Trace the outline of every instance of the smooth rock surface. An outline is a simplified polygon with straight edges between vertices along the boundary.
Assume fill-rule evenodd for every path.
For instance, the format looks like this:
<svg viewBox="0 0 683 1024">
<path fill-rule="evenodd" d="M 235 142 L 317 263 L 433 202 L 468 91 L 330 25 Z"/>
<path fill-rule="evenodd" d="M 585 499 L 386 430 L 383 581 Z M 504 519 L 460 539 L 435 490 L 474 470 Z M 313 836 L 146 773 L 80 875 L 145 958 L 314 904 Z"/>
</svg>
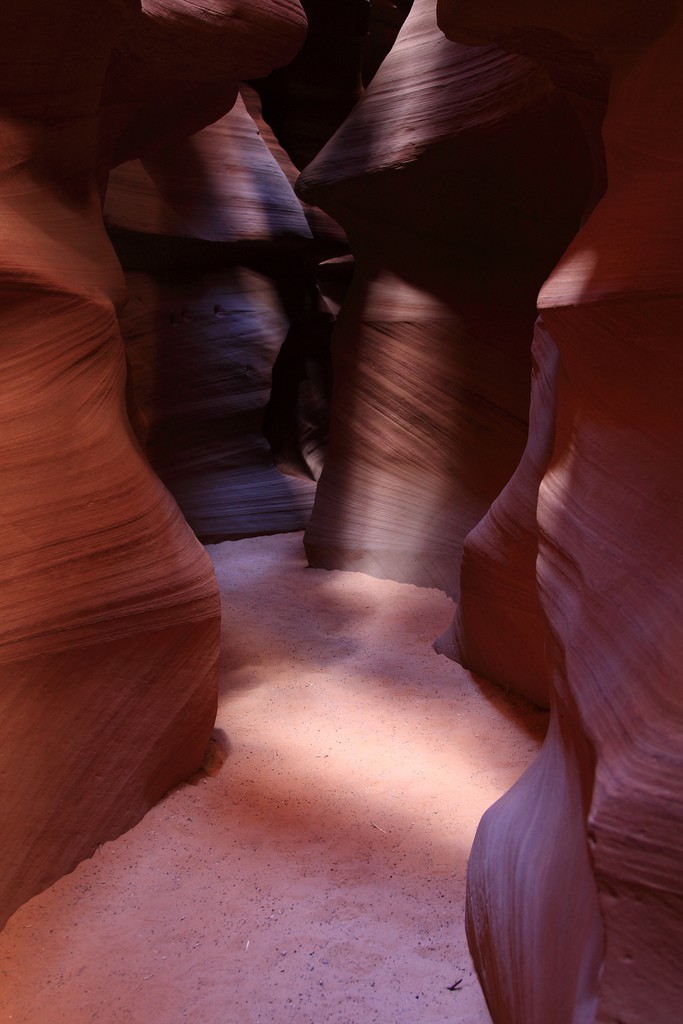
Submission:
<svg viewBox="0 0 683 1024">
<path fill-rule="evenodd" d="M 530 349 L 537 289 L 576 229 L 590 184 L 589 159 L 574 112 L 537 65 L 492 48 L 477 49 L 451 44 L 437 29 L 433 3 L 417 0 L 392 49 L 353 112 L 299 179 L 298 194 L 328 211 L 347 231 L 357 268 L 333 338 L 335 380 L 331 418 L 331 442 L 305 543 L 313 565 L 362 570 L 384 577 L 438 586 L 457 595 L 462 541 L 510 478 L 524 449 L 529 399 Z"/>
<path fill-rule="evenodd" d="M 72 0 L 54 6 L 30 0 L 20 8 L 5 5 L 0 14 L 0 139 L 0 220 L 3 236 L 0 270 L 3 292 L 0 419 L 0 546 L 3 568 L 0 608 L 1 721 L 0 766 L 0 920 L 91 853 L 98 845 L 133 825 L 168 789 L 197 770 L 215 717 L 219 628 L 218 592 L 209 560 L 142 453 L 126 413 L 126 362 L 116 315 L 125 298 L 124 280 L 103 226 L 100 195 L 104 166 L 135 116 L 137 99 L 117 94 L 117 116 L 112 113 L 112 48 L 127 48 L 141 24 L 136 3 L 117 0 L 95 4 Z M 145 72 L 171 71 L 175 53 L 178 82 L 202 79 L 215 46 L 233 38 L 232 52 L 243 59 L 226 72 L 226 81 L 243 69 L 266 70 L 289 57 L 302 37 L 303 21 L 299 5 L 273 1 L 237 10 L 232 3 L 199 5 L 174 0 L 162 10 L 151 0 L 146 16 L 175 20 L 192 55 L 178 53 L 172 35 L 148 37 Z M 183 109 L 176 109 L 175 132 L 183 121 Z"/>
<path fill-rule="evenodd" d="M 549 707 L 551 671 L 547 652 L 549 637 L 539 598 L 536 574 L 538 550 L 538 529 L 536 515 L 539 486 L 549 460 L 554 438 L 556 398 L 557 350 L 540 317 L 535 326 L 528 440 L 522 458 L 510 480 L 482 519 L 465 538 L 460 577 L 460 597 L 453 620 L 435 644 L 437 650 L 454 658 L 486 678 L 502 683 L 541 707 Z"/>
<path fill-rule="evenodd" d="M 139 160 L 130 161 L 114 169 L 109 178 L 105 207 L 105 221 L 109 227 L 160 236 L 200 239 L 207 242 L 230 244 L 308 242 L 311 236 L 301 205 L 296 199 L 288 182 L 259 133 L 239 96 L 232 109 L 216 122 L 200 131 L 158 149 Z"/>
<path fill-rule="evenodd" d="M 275 468 L 263 427 L 275 360 L 306 298 L 306 270 L 303 253 L 314 242 L 304 212 L 285 175 L 239 97 L 233 109 L 212 126 L 114 169 L 109 179 L 104 216 L 124 263 L 130 299 L 120 318 L 130 369 L 130 392 L 139 419 L 146 421 L 144 449 L 154 468 L 177 501 L 186 519 L 201 540 L 211 542 L 238 537 L 300 529 L 307 524 L 314 495 L 310 481 L 287 478 Z M 245 268 L 248 262 L 264 267 L 261 274 Z"/>
<path fill-rule="evenodd" d="M 145 423 L 145 449 L 155 469 L 178 502 L 187 521 L 200 539 L 209 542 L 238 537 L 300 529 L 307 523 L 314 496 L 313 481 L 282 475 L 275 467 L 263 431 L 263 421 L 270 392 L 273 367 L 289 325 L 272 280 L 241 267 L 192 273 L 186 266 L 163 273 L 126 275 L 130 295 L 121 323 L 135 398 Z"/>
<path fill-rule="evenodd" d="M 542 372 L 557 379 L 554 437 L 538 494 L 538 594 L 547 626 L 547 656 L 551 674 L 551 725 L 542 753 L 514 788 L 486 814 L 476 836 L 468 871 L 468 935 L 495 1024 L 616 1024 L 665 1024 L 679 1017 L 683 988 L 677 953 L 683 940 L 682 890 L 683 832 L 680 659 L 682 587 L 680 462 L 683 445 L 680 394 L 683 374 L 678 337 L 682 313 L 680 188 L 683 165 L 681 109 L 671 89 L 679 74 L 683 27 L 678 6 L 656 3 L 640 21 L 631 4 L 578 5 L 568 26 L 561 11 L 529 5 L 483 5 L 480 39 L 507 38 L 507 18 L 529 26 L 524 48 L 547 46 L 549 62 L 577 46 L 613 70 L 604 136 L 609 187 L 539 293 L 539 308 L 551 345 L 538 350 Z M 460 37 L 460 17 L 469 18 L 466 35 L 477 31 L 478 13 L 461 5 L 444 3 L 442 23 Z M 547 19 L 557 16 L 558 48 L 548 47 Z"/>
<path fill-rule="evenodd" d="M 215 122 L 231 109 L 238 96 L 238 83 L 249 78 L 263 76 L 291 60 L 305 41 L 306 19 L 298 0 L 151 0 L 141 0 L 140 15 L 132 21 L 113 52 L 103 89 L 100 140 L 105 168 L 139 157 L 193 133 Z M 135 0 L 120 0 L 135 7 Z"/>
</svg>

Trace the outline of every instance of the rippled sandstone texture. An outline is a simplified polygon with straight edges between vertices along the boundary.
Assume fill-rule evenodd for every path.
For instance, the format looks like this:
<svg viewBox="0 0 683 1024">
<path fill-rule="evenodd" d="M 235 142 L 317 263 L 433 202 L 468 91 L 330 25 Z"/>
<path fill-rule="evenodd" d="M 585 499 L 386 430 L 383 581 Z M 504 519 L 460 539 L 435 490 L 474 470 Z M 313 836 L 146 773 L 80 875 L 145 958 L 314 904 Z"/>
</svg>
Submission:
<svg viewBox="0 0 683 1024">
<path fill-rule="evenodd" d="M 224 79 L 231 79 L 230 54 L 245 53 L 257 38 L 252 71 L 289 58 L 301 38 L 302 22 L 295 4 L 233 4 L 149 3 L 141 21 L 135 3 L 68 0 L 57 7 L 30 0 L 20 8 L 5 4 L 0 15 L 1 168 L 0 217 L 4 239 L 0 265 L 3 293 L 0 418 L 3 585 L 0 591 L 3 738 L 0 747 L 0 913 L 2 918 L 107 840 L 131 825 L 170 787 L 193 772 L 201 761 L 215 715 L 219 618 L 218 596 L 210 562 L 141 452 L 126 415 L 124 354 L 116 316 L 124 298 L 123 278 L 103 228 L 100 200 L 103 162 L 123 138 L 123 149 L 132 148 L 150 111 L 142 79 L 128 79 L 131 93 L 120 102 L 117 116 L 100 102 L 114 44 L 133 61 L 140 32 L 145 38 L 146 72 L 162 92 L 180 60 L 179 82 L 211 66 L 212 47 L 219 40 Z M 177 50 L 181 38 L 191 52 Z"/>
<path fill-rule="evenodd" d="M 439 33 L 431 0 L 417 0 L 391 52 L 349 118 L 299 178 L 298 194 L 330 213 L 347 232 L 358 268 L 332 338 L 335 373 L 330 448 L 306 537 L 306 548 L 312 565 L 359 570 L 387 578 L 440 587 L 456 595 L 462 541 L 509 479 L 524 448 L 529 397 L 530 343 L 538 288 L 577 228 L 589 186 L 588 156 L 574 112 L 537 65 L 491 47 L 482 50 L 453 44 Z"/>
<path fill-rule="evenodd" d="M 443 0 L 440 23 L 454 37 L 482 43 L 494 40 L 536 56 L 595 101 L 607 69 L 613 77 L 603 134 L 609 187 L 539 294 L 538 372 L 547 381 L 537 392 L 545 408 L 534 443 L 540 483 L 536 515 L 538 535 L 537 588 L 543 613 L 551 689 L 551 727 L 541 755 L 512 790 L 487 812 L 478 831 L 469 865 L 468 926 L 470 941 L 495 1024 L 617 1024 L 667 1024 L 678 1017 L 683 997 L 679 953 L 683 939 L 683 805 L 681 800 L 683 703 L 679 681 L 682 645 L 683 568 L 681 538 L 683 422 L 680 399 L 683 370 L 680 353 L 682 232 L 680 210 L 683 156 L 679 58 L 683 29 L 678 5 L 575 4 L 568 10 L 547 6 L 451 3 Z M 548 400 L 555 378 L 554 436 L 548 438 Z"/>
<path fill-rule="evenodd" d="M 305 251 L 313 246 L 313 236 L 299 202 L 240 97 L 231 110 L 211 126 L 117 167 L 110 176 L 105 204 L 105 219 L 123 263 L 130 297 L 120 319 L 131 372 L 131 391 L 143 428 L 145 450 L 156 472 L 172 493 L 197 536 L 204 542 L 304 528 L 313 502 L 313 483 L 285 477 L 275 469 L 263 426 L 274 364 L 291 324 L 306 300 Z"/>
<path fill-rule="evenodd" d="M 185 0 L 141 0 L 142 16 L 136 19 L 114 49 L 107 69 L 102 98 L 103 119 L 100 141 L 109 166 L 131 159 L 188 135 L 215 122 L 235 104 L 239 81 L 262 76 L 293 59 L 304 40 L 306 20 L 298 0 Z"/>
</svg>

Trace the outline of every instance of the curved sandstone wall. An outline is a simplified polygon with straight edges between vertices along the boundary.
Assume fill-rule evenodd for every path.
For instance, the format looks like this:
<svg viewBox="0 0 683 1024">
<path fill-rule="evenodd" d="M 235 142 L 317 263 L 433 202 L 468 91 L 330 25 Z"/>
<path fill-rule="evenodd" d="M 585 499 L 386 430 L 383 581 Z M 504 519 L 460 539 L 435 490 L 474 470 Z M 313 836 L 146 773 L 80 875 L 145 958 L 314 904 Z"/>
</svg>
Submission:
<svg viewBox="0 0 683 1024">
<path fill-rule="evenodd" d="M 300 204 L 240 97 L 232 109 L 212 125 L 114 169 L 109 178 L 104 209 L 106 223 L 124 266 L 130 298 L 120 318 L 130 371 L 130 389 L 144 427 L 144 449 L 154 469 L 172 493 L 194 533 L 204 542 L 305 528 L 315 492 L 311 482 L 286 477 L 276 470 L 263 427 L 274 364 L 293 318 L 306 297 L 304 256 L 314 240 Z"/>
<path fill-rule="evenodd" d="M 441 586 L 461 600 L 439 649 L 551 709 L 549 735 L 535 764 L 482 819 L 469 864 L 467 932 L 495 1024 L 671 1024 L 683 1000 L 679 955 L 683 938 L 680 661 L 683 646 L 681 293 L 683 128 L 679 88 L 683 17 L 676 2 L 539 5 L 526 0 L 441 0 L 436 25 L 433 0 L 417 0 L 393 49 L 350 116 L 300 178 L 299 192 L 341 222 L 357 258 L 356 274 L 336 328 L 332 440 L 306 541 L 311 563 Z M 238 77 L 262 74 L 295 54 L 305 22 L 295 1 L 145 0 L 141 13 L 135 0 L 66 0 L 54 12 L 40 0 L 0 11 L 0 192 L 2 319 L 0 423 L 0 537 L 4 564 L 0 603 L 0 828 L 1 918 L 135 821 L 164 791 L 197 770 L 215 711 L 219 606 L 211 565 L 172 499 L 151 470 L 126 414 L 127 399 L 141 437 L 145 420 L 126 388 L 126 363 L 117 316 L 126 298 L 123 277 L 103 228 L 101 202 L 108 165 L 141 156 L 147 163 L 122 167 L 115 184 L 154 180 L 151 229 L 161 237 L 193 207 L 188 238 L 211 245 L 225 225 L 167 164 L 179 151 L 207 168 L 226 140 L 224 117 L 236 99 Z M 209 379 L 219 314 L 248 312 L 258 336 L 281 337 L 286 327 L 271 286 L 250 270 L 219 279 L 211 266 L 196 291 L 164 293 L 152 275 L 130 274 L 136 293 L 126 323 L 149 431 L 164 421 L 155 361 L 174 372 L 160 350 L 159 308 L 206 329 Z M 284 218 L 304 240 L 310 231 L 285 188 Z M 140 228 L 125 198 L 115 217 Z M 182 138 L 216 121 L 220 125 L 186 145 Z M 195 359 L 182 351 L 177 364 L 188 378 Z M 215 210 L 234 202 L 220 182 Z M 241 108 L 237 135 L 253 125 Z"/>
<path fill-rule="evenodd" d="M 680 657 L 682 648 L 681 473 L 683 431 L 679 395 L 683 371 L 678 337 L 682 313 L 680 192 L 683 167 L 681 103 L 674 102 L 683 25 L 671 4 L 656 4 L 642 17 L 629 5 L 574 5 L 571 25 L 553 7 L 538 11 L 525 4 L 476 6 L 443 2 L 442 24 L 455 38 L 502 43 L 541 57 L 554 74 L 569 58 L 574 82 L 596 98 L 594 74 L 582 77 L 582 69 L 608 68 L 612 78 L 604 134 L 608 189 L 540 292 L 539 372 L 548 382 L 536 392 L 548 409 L 554 378 L 555 412 L 551 438 L 546 414 L 532 422 L 536 462 L 537 593 L 544 619 L 552 722 L 542 753 L 518 784 L 485 815 L 475 841 L 468 874 L 468 934 L 495 1024 L 590 1024 L 594 1021 L 663 1024 L 677 1017 L 683 993 L 676 952 L 683 938 L 681 875 L 683 836 Z M 530 537 L 528 505 L 519 512 Z"/>
<path fill-rule="evenodd" d="M 448 42 L 437 28 L 433 2 L 417 0 L 393 48 L 349 118 L 299 178 L 298 194 L 331 214 L 346 230 L 356 261 L 356 272 L 333 338 L 335 372 L 330 448 L 305 541 L 309 559 L 314 566 L 360 570 L 382 577 L 440 587 L 456 595 L 462 542 L 512 475 L 524 447 L 529 396 L 530 343 L 538 288 L 577 228 L 590 184 L 589 158 L 575 113 L 538 66 L 490 47 L 482 51 Z"/>
<path fill-rule="evenodd" d="M 108 153 L 115 133 L 110 108 L 102 115 L 102 90 L 113 46 L 140 30 L 136 3 L 68 0 L 54 8 L 40 0 L 28 0 L 20 9 L 5 4 L 0 15 L 0 136 L 0 221 L 2 225 L 2 397 L 0 401 L 0 484 L 3 579 L 0 598 L 3 742 L 0 746 L 0 914 L 3 920 L 22 902 L 66 872 L 102 842 L 132 825 L 163 792 L 198 769 L 212 727 L 216 702 L 219 602 L 210 562 L 140 450 L 125 413 L 125 358 L 116 315 L 125 297 L 122 275 L 103 228 L 100 199 L 102 144 Z M 294 5 L 272 3 L 275 14 L 294 13 L 292 35 L 283 34 L 285 60 L 303 25 Z M 271 33 L 266 65 L 284 52 Z M 175 13 L 197 17 L 198 7 L 175 3 Z M 213 4 L 215 18 L 232 13 L 232 5 Z"/>
</svg>

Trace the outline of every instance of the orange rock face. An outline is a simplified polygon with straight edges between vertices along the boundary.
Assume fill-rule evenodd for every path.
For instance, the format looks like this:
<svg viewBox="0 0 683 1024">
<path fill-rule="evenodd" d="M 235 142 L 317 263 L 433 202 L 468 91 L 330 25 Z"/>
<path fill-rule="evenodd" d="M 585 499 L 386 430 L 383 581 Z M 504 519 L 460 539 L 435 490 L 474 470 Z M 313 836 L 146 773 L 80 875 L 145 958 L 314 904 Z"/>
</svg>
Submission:
<svg viewBox="0 0 683 1024">
<path fill-rule="evenodd" d="M 194 771 L 202 759 L 215 714 L 219 624 L 218 594 L 209 560 L 141 452 L 127 418 L 124 391 L 126 366 L 116 313 L 125 296 L 122 274 L 103 228 L 99 190 L 100 147 L 111 127 L 110 110 L 102 133 L 101 93 L 113 46 L 137 31 L 136 3 L 68 1 L 55 7 L 30 0 L 20 10 L 4 7 L 0 14 L 1 92 L 0 221 L 4 238 L 0 268 L 3 281 L 0 496 L 3 581 L 0 596 L 3 737 L 0 753 L 0 914 L 2 918 L 94 850 L 97 844 L 129 827 L 170 787 Z M 232 49 L 247 54 L 242 32 L 255 14 L 229 4 L 214 4 L 209 25 L 192 3 L 172 4 L 188 46 L 196 47 L 194 73 L 201 67 L 201 40 L 215 40 L 216 20 L 239 29 Z M 254 30 L 263 45 L 240 68 L 268 68 L 301 37 L 302 19 L 295 4 L 259 4 L 258 18 L 276 17 L 269 34 L 260 22 Z M 276 41 L 281 25 L 295 13 L 293 35 Z M 201 29 L 197 40 L 186 29 Z"/>
<path fill-rule="evenodd" d="M 483 817 L 469 866 L 468 932 L 495 1022 L 590 1024 L 595 1021 L 667 1022 L 677 1018 L 683 994 L 676 954 L 683 940 L 681 889 L 683 827 L 681 730 L 683 707 L 677 678 L 681 646 L 680 466 L 683 438 L 679 394 L 683 368 L 678 340 L 682 312 L 680 192 L 683 163 L 681 109 L 670 99 L 680 72 L 681 16 L 672 17 L 672 5 L 656 4 L 636 26 L 629 5 L 579 6 L 569 27 L 560 11 L 533 12 L 523 5 L 443 4 L 442 24 L 457 37 L 520 44 L 513 25 L 525 25 L 523 52 L 544 51 L 551 68 L 561 53 L 586 54 L 585 66 L 610 68 L 613 79 L 603 135 L 609 187 L 540 292 L 539 375 L 556 381 L 556 411 L 550 440 L 547 415 L 532 421 L 536 471 L 526 489 L 527 499 L 541 476 L 535 517 L 538 542 L 536 574 L 551 692 L 551 727 L 541 755 L 517 785 Z M 528 506 L 520 512 L 520 522 L 531 536 Z M 556 48 L 535 28 L 556 32 Z M 581 79 L 581 65 L 574 61 L 574 81 Z M 538 385 L 539 402 L 551 389 Z"/>
</svg>

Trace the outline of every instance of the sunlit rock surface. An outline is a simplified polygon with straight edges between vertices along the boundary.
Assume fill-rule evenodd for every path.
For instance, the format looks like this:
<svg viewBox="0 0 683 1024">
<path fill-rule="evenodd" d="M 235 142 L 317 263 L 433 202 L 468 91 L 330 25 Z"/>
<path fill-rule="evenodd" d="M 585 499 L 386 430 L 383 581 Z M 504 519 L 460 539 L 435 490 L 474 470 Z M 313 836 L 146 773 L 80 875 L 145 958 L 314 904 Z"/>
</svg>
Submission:
<svg viewBox="0 0 683 1024">
<path fill-rule="evenodd" d="M 20 8 L 5 5 L 0 14 L 1 135 L 0 218 L 4 240 L 0 262 L 3 283 L 0 495 L 3 584 L 0 594 L 3 735 L 0 754 L 0 913 L 3 917 L 112 837 L 133 824 L 165 791 L 195 770 L 202 759 L 215 714 L 219 620 L 218 596 L 209 560 L 142 453 L 125 411 L 126 363 L 116 315 L 125 298 L 123 277 L 103 227 L 100 200 L 103 161 L 117 135 L 110 107 L 101 117 L 102 89 L 113 45 L 125 50 L 140 28 L 136 3 L 66 0 L 57 7 L 30 0 Z M 165 4 L 162 20 L 173 10 L 193 51 L 194 67 L 179 77 L 191 77 L 211 61 L 202 46 L 216 43 L 216 19 L 223 20 L 223 41 L 245 24 L 226 18 L 233 5 L 213 4 L 210 24 L 197 25 L 209 12 L 190 3 Z M 297 6 L 273 3 L 257 5 L 261 17 L 278 16 L 266 44 L 262 25 L 256 30 L 261 42 L 249 67 L 266 70 L 291 56 L 295 36 L 301 42 L 303 22 Z M 163 65 L 176 48 L 169 43 L 165 57 L 150 42 L 148 68 Z M 247 54 L 241 35 L 232 49 Z M 291 13 L 293 36 L 284 30 Z"/>
<path fill-rule="evenodd" d="M 551 728 L 542 753 L 518 784 L 485 815 L 469 861 L 468 932 L 495 1024 L 590 1024 L 594 1021 L 663 1024 L 677 1018 L 683 995 L 677 952 L 683 940 L 681 876 L 683 834 L 680 659 L 682 646 L 681 469 L 683 430 L 679 398 L 683 375 L 679 339 L 682 313 L 680 188 L 683 169 L 681 106 L 673 98 L 680 73 L 681 15 L 672 5 L 655 4 L 640 16 L 629 4 L 572 5 L 570 25 L 560 9 L 531 10 L 524 5 L 443 3 L 442 24 L 458 38 L 501 41 L 543 54 L 550 69 L 573 53 L 572 83 L 596 98 L 595 78 L 581 72 L 601 65 L 613 71 L 604 133 L 609 188 L 540 292 L 540 306 L 538 402 L 555 377 L 556 409 L 552 444 L 548 445 L 547 416 L 537 417 L 536 452 L 548 454 L 537 497 L 538 593 L 546 624 L 547 659 L 551 681 Z M 549 31 L 556 33 L 557 47 L 548 46 Z"/>
<path fill-rule="evenodd" d="M 329 456 L 320 481 L 306 545 L 312 565 L 353 569 L 404 581 L 439 586 L 456 595 L 462 541 L 512 475 L 524 447 L 529 399 L 530 349 L 537 290 L 579 224 L 590 181 L 587 150 L 574 112 L 538 66 L 490 47 L 482 50 L 453 44 L 438 31 L 432 2 L 416 2 L 393 48 L 349 118 L 300 178 L 299 195 L 329 212 L 347 231 L 357 268 L 333 341 L 335 376 Z"/>
<path fill-rule="evenodd" d="M 260 136 L 257 128 L 239 96 L 232 109 L 215 123 L 196 133 L 159 148 L 137 160 L 120 165 L 110 174 L 105 205 L 105 220 L 110 227 L 165 237 L 167 250 L 175 239 L 193 239 L 229 245 L 300 243 L 310 240 L 310 232 L 300 204 L 293 196 L 291 186 Z"/>
</svg>

